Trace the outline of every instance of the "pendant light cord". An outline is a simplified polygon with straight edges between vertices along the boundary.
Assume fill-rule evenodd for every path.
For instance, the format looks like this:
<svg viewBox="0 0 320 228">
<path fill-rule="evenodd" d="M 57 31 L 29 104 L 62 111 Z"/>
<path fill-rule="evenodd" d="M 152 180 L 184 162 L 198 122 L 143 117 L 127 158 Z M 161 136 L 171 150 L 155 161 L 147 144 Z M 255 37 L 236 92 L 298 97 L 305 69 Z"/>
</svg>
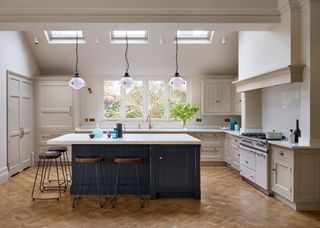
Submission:
<svg viewBox="0 0 320 228">
<path fill-rule="evenodd" d="M 178 62 L 178 38 L 176 34 L 176 73 L 178 73 L 178 67 L 179 69 Z"/>
<path fill-rule="evenodd" d="M 78 33 L 77 31 L 76 38 L 76 75 L 78 75 L 78 60 L 79 62 L 78 57 Z"/>
<path fill-rule="evenodd" d="M 128 73 L 129 69 L 128 53 L 128 38 L 126 33 L 126 49 L 125 53 L 126 67 L 126 73 Z"/>
</svg>

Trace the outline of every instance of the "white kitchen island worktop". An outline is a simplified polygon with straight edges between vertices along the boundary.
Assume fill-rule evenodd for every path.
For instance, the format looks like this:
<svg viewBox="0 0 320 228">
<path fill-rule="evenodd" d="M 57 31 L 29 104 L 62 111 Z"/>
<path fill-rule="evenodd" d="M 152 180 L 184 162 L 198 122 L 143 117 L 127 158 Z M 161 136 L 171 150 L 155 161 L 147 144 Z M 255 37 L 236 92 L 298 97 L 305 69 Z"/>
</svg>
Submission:
<svg viewBox="0 0 320 228">
<path fill-rule="evenodd" d="M 188 144 L 201 144 L 202 141 L 187 134 L 123 134 L 123 138 L 114 139 L 108 138 L 105 133 L 102 138 L 97 138 L 91 139 L 88 134 L 67 134 L 47 141 L 48 144 L 149 144 L 147 145 L 154 144 L 179 144 L 183 145 Z"/>
</svg>

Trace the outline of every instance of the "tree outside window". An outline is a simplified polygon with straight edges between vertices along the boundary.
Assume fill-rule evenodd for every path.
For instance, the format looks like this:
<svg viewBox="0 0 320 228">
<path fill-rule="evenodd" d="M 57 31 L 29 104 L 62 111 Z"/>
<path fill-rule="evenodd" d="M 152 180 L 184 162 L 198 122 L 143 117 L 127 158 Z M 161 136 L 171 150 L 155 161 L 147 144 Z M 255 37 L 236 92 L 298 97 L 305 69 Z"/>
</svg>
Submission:
<svg viewBox="0 0 320 228">
<path fill-rule="evenodd" d="M 135 86 L 134 84 L 133 88 L 129 89 L 126 90 L 126 118 L 142 118 L 143 108 L 143 102 L 142 98 L 143 90 L 143 85 L 142 81 L 135 81 Z"/>
<path fill-rule="evenodd" d="M 106 118 L 113 119 L 119 119 L 120 117 L 121 97 L 121 88 L 119 82 L 120 81 L 104 81 L 104 115 Z"/>
<path fill-rule="evenodd" d="M 149 81 L 148 86 L 148 112 L 150 116 L 150 117 L 155 118 L 163 119 L 165 116 L 165 105 L 164 101 L 165 93 L 165 82 L 163 81 Z"/>
</svg>

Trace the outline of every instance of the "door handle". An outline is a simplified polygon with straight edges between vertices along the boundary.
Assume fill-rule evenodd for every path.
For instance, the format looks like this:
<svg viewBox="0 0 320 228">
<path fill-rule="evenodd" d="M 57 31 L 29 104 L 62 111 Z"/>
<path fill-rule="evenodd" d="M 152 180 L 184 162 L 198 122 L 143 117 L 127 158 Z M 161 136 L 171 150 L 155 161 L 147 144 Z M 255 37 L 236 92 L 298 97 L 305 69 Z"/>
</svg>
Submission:
<svg viewBox="0 0 320 228">
<path fill-rule="evenodd" d="M 23 127 L 19 127 L 21 128 L 19 129 L 20 131 L 20 135 L 19 133 L 21 139 L 22 138 L 24 137 L 24 128 Z"/>
</svg>

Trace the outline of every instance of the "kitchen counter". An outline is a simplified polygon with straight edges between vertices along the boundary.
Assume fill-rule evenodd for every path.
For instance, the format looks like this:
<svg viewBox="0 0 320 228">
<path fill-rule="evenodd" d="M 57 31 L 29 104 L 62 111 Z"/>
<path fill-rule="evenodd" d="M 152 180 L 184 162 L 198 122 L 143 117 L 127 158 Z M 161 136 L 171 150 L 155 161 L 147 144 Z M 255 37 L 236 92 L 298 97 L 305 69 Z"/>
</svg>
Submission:
<svg viewBox="0 0 320 228">
<path fill-rule="evenodd" d="M 150 129 L 127 129 L 122 132 L 127 133 L 226 133 L 231 134 L 236 136 L 240 136 L 240 131 L 229 130 L 215 129 L 207 129 L 203 128 L 195 129 L 160 129 L 152 128 Z M 76 128 L 75 133 L 91 133 L 92 129 Z M 103 129 L 104 132 L 111 129 Z"/>
<path fill-rule="evenodd" d="M 298 143 L 290 143 L 287 141 L 275 141 L 269 140 L 268 142 L 269 144 L 283 147 L 291 149 L 320 149 L 320 143 L 311 143 L 308 141 L 304 141 L 302 140 Z"/>
<path fill-rule="evenodd" d="M 201 140 L 195 138 L 187 134 L 124 134 L 122 138 L 117 139 L 107 138 L 105 134 L 102 138 L 94 139 L 90 139 L 88 134 L 77 134 L 68 134 L 49 140 L 47 144 L 72 144 L 72 183 L 76 183 L 77 174 L 80 172 L 79 165 L 76 161 L 76 156 L 101 156 L 105 159 L 102 162 L 102 174 L 104 181 L 107 194 L 113 194 L 115 187 L 115 179 L 117 175 L 118 165 L 113 161 L 115 157 L 122 156 L 137 156 L 142 158 L 142 162 L 138 164 L 141 193 L 144 195 L 149 195 L 151 199 L 155 199 L 164 197 L 187 197 L 199 200 L 201 198 L 200 193 L 200 154 Z M 136 171 L 134 165 L 122 165 L 119 179 L 118 194 L 138 194 L 136 179 Z M 89 166 L 86 166 L 89 170 L 84 172 L 82 183 L 95 183 L 96 179 L 95 174 Z M 81 190 L 83 194 L 87 195 L 98 194 L 97 186 L 86 184 Z M 71 194 L 75 194 L 75 189 L 73 184 L 70 189 Z"/>
<path fill-rule="evenodd" d="M 146 144 L 150 145 L 153 144 L 197 144 L 197 145 L 201 144 L 201 140 L 195 138 L 187 134 L 123 134 L 123 138 L 113 139 L 114 138 L 109 138 L 104 134 L 102 138 L 95 138 L 91 139 L 88 134 L 68 134 L 52 139 L 48 140 L 47 144 Z"/>
</svg>

